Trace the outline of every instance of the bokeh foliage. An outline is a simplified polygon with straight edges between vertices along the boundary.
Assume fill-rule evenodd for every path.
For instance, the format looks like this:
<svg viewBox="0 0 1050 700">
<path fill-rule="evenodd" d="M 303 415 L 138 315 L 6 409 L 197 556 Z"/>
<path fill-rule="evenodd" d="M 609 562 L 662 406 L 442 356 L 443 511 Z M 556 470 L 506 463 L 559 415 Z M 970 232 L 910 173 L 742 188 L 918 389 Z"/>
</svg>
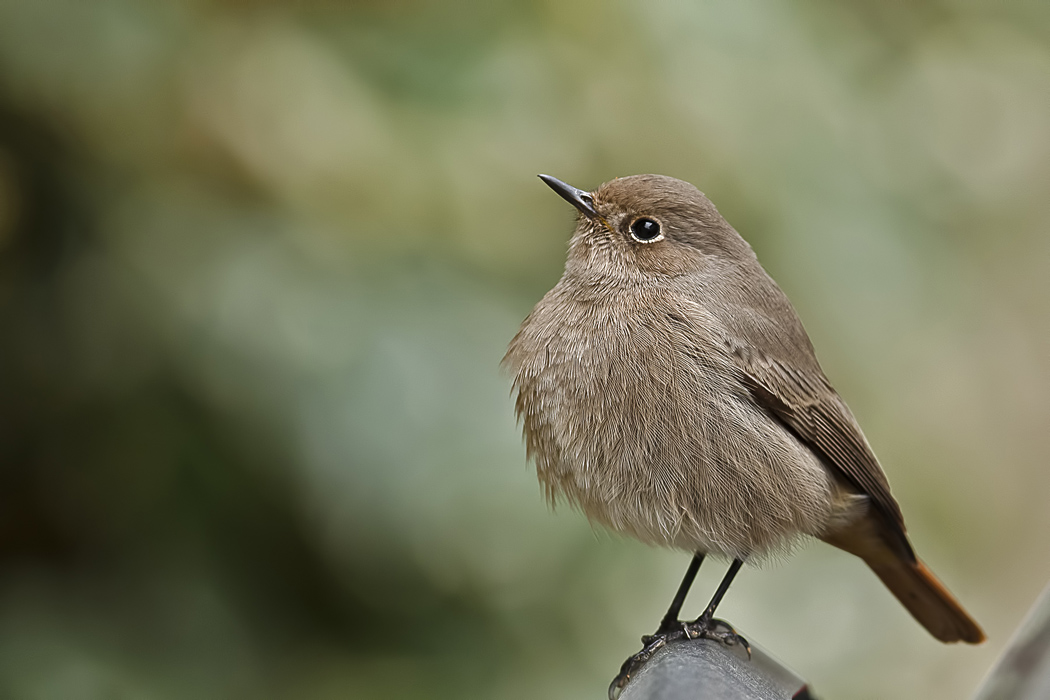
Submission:
<svg viewBox="0 0 1050 700">
<path fill-rule="evenodd" d="M 618 175 L 659 171 L 697 183 L 750 242 L 799 308 L 830 376 L 852 405 L 885 465 L 920 552 L 985 626 L 991 641 L 980 649 L 941 647 L 925 634 L 857 561 L 817 544 L 783 565 L 744 573 L 720 612 L 807 677 L 827 698 L 963 697 L 973 689 L 1049 576 L 1050 393 L 1050 4 L 1020 0 L 911 2 L 568 2 L 7 0 L 0 4 L 0 696 L 18 698 L 598 698 L 621 660 L 656 622 L 688 558 L 593 533 L 577 513 L 548 513 L 524 456 L 498 360 L 521 318 L 558 276 L 573 213 L 533 176 L 546 171 L 587 189 Z M 709 564 L 689 609 L 699 607 L 721 572 Z"/>
</svg>

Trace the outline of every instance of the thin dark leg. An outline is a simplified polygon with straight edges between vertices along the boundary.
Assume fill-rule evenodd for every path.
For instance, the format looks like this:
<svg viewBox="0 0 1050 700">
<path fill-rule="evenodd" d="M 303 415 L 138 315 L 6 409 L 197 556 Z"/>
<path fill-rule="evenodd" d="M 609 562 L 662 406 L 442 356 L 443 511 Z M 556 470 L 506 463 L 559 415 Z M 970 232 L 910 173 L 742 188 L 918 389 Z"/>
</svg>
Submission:
<svg viewBox="0 0 1050 700">
<path fill-rule="evenodd" d="M 744 562 L 740 559 L 735 559 L 730 566 L 728 570 L 707 607 L 695 623 L 700 623 L 701 621 L 708 622 L 713 618 L 715 610 L 721 601 Z"/>
<path fill-rule="evenodd" d="M 684 625 L 686 637 L 693 639 L 700 637 L 717 641 L 730 646 L 739 645 L 747 652 L 748 658 L 752 655 L 749 643 L 741 636 L 724 620 L 715 620 L 714 615 L 715 611 L 743 564 L 743 559 L 735 559 L 732 563 L 709 604 L 702 614 L 694 621 Z"/>
<path fill-rule="evenodd" d="M 643 649 L 624 662 L 619 673 L 609 686 L 608 694 L 609 700 L 615 700 L 634 672 L 652 656 L 655 651 L 671 641 L 685 638 L 689 636 L 685 626 L 678 618 L 684 602 L 705 557 L 703 553 L 697 552 L 691 561 L 667 612 L 654 635 L 642 636 Z"/>
<path fill-rule="evenodd" d="M 703 553 L 697 552 L 691 561 L 667 612 L 659 625 L 658 633 L 668 631 L 678 626 L 678 618 L 687 595 L 705 557 Z"/>
</svg>

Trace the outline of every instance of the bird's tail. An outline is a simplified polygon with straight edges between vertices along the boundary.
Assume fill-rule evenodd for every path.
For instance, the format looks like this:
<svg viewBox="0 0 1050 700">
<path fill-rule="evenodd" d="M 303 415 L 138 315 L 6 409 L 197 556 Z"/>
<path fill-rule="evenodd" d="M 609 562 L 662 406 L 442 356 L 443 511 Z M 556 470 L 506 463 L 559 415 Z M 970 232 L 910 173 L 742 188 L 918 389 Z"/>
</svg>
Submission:
<svg viewBox="0 0 1050 700">
<path fill-rule="evenodd" d="M 890 561 L 876 561 L 866 560 L 867 564 L 919 623 L 923 625 L 935 638 L 947 643 L 962 641 L 973 645 L 985 641 L 984 633 L 953 596 L 924 564 L 919 559 L 912 562 L 897 559 Z"/>
<path fill-rule="evenodd" d="M 948 643 L 960 641 L 976 645 L 986 640 L 983 631 L 948 590 L 920 560 L 904 555 L 899 549 L 888 544 L 877 517 L 868 516 L 845 530 L 822 538 L 830 544 L 856 555 L 864 561 L 920 624 L 939 640 Z"/>
</svg>

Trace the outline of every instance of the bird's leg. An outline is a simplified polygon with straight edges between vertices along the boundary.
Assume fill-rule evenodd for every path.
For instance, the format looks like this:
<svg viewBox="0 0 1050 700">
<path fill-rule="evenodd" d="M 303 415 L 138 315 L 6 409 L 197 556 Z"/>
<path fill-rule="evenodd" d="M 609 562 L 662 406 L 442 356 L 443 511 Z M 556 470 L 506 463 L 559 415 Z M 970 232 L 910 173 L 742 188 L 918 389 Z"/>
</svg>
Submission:
<svg viewBox="0 0 1050 700">
<path fill-rule="evenodd" d="M 704 553 L 697 552 L 691 561 L 672 601 L 657 630 L 656 635 L 664 634 L 681 628 L 678 617 L 687 595 L 694 581 L 700 567 L 705 557 Z M 645 643 L 645 637 L 642 642 Z"/>
<path fill-rule="evenodd" d="M 704 612 L 689 626 L 704 626 L 709 625 L 711 620 L 718 605 L 721 601 L 744 562 L 740 559 L 734 559 L 727 572 L 720 583 L 710 602 Z"/>
<path fill-rule="evenodd" d="M 656 632 L 652 635 L 646 635 L 641 638 L 643 649 L 626 660 L 609 687 L 609 699 L 615 700 L 634 672 L 652 656 L 655 651 L 670 641 L 688 637 L 688 631 L 678 618 L 680 612 L 690 588 L 705 557 L 703 553 L 697 552 L 691 561 L 676 593 Z"/>
<path fill-rule="evenodd" d="M 730 646 L 740 644 L 747 652 L 750 658 L 751 650 L 746 639 L 736 633 L 732 626 L 723 620 L 715 620 L 714 612 L 743 564 L 743 559 L 734 559 L 728 570 L 707 607 L 697 619 L 684 625 L 686 637 L 692 639 L 702 637 L 721 642 Z"/>
</svg>

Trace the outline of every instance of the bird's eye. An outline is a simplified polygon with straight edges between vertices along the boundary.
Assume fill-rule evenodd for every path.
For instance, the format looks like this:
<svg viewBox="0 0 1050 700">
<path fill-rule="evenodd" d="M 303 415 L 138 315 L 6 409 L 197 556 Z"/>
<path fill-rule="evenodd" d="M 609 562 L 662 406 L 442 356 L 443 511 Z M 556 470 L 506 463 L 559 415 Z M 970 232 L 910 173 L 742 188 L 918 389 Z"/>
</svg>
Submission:
<svg viewBox="0 0 1050 700">
<path fill-rule="evenodd" d="M 642 217 L 634 221 L 630 227 L 631 236 L 638 242 L 651 243 L 659 240 L 663 238 L 660 225 L 658 222 L 650 218 Z"/>
</svg>

